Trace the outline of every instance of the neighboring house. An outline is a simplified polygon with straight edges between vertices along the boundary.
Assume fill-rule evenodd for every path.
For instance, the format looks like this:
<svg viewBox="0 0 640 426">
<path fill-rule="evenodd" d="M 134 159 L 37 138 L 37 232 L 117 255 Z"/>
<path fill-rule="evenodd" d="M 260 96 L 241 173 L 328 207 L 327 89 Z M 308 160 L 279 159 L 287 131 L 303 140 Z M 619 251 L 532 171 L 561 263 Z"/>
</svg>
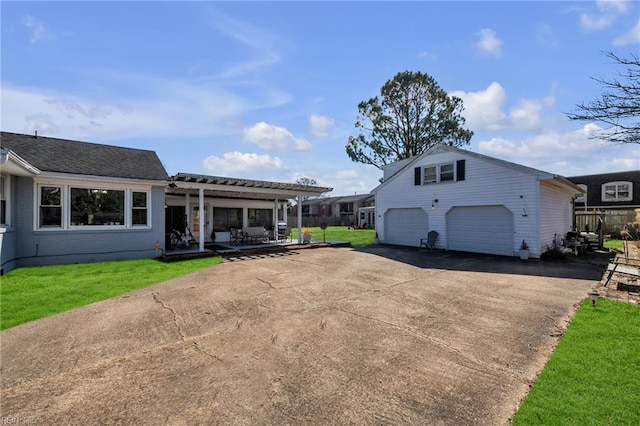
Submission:
<svg viewBox="0 0 640 426">
<path fill-rule="evenodd" d="M 375 197 L 371 194 L 358 194 L 350 196 L 338 196 L 308 199 L 302 202 L 302 215 L 306 218 L 319 218 L 314 223 L 322 219 L 331 225 L 341 225 L 346 226 L 352 224 L 357 225 L 366 222 L 366 218 L 370 218 L 370 208 L 361 220 L 360 208 L 373 206 Z M 297 211 L 297 205 L 291 207 L 291 214 L 295 215 Z M 369 224 L 374 223 L 369 220 Z"/>
<path fill-rule="evenodd" d="M 169 177 L 155 152 L 150 151 L 30 135 L 2 132 L 0 140 L 2 151 L 0 166 L 2 197 L 2 222 L 0 226 L 0 256 L 2 273 L 17 267 L 25 266 L 150 257 L 156 254 L 155 243 L 164 241 L 164 193 Z"/>
<path fill-rule="evenodd" d="M 640 170 L 599 174 L 569 177 L 567 178 L 581 188 L 585 193 L 577 194 L 575 198 L 576 226 L 580 231 L 588 227 L 592 231 L 596 230 L 598 225 L 597 221 L 600 214 L 605 215 L 606 232 L 619 232 L 624 225 L 636 221 L 636 209 L 640 209 Z"/>
<path fill-rule="evenodd" d="M 527 241 L 532 257 L 539 257 L 553 242 L 556 235 L 563 235 L 573 228 L 573 196 L 582 190 L 563 177 L 495 158 L 445 145 L 437 145 L 421 155 L 383 167 L 383 183 L 374 189 L 376 210 L 376 229 L 381 243 L 419 247 L 421 238 L 427 238 L 427 232 L 433 230 L 439 233 L 436 248 L 510 256 L 516 256 L 523 240 Z"/>
</svg>

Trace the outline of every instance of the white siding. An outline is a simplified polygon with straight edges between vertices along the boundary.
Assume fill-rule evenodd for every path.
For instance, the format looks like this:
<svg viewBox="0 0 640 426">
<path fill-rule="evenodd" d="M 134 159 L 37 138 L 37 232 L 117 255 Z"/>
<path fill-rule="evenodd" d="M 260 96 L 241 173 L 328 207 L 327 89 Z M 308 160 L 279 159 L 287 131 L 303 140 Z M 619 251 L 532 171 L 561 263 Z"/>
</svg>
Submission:
<svg viewBox="0 0 640 426">
<path fill-rule="evenodd" d="M 553 245 L 554 235 L 558 234 L 563 236 L 573 228 L 573 207 L 571 203 L 572 197 L 572 192 L 567 191 L 546 182 L 542 182 L 540 186 L 540 207 L 541 211 L 540 218 L 540 250 L 543 252 Z"/>
<path fill-rule="evenodd" d="M 455 206 L 477 206 L 502 205 L 513 213 L 514 222 L 513 253 L 516 254 L 523 239 L 530 244 L 532 258 L 540 255 L 538 231 L 539 218 L 537 205 L 539 183 L 535 174 L 503 166 L 496 162 L 457 151 L 431 153 L 401 172 L 377 190 L 376 197 L 377 216 L 376 227 L 381 243 L 386 241 L 384 215 L 389 208 L 406 208 L 415 207 L 425 209 L 429 215 L 429 228 L 439 233 L 438 247 L 443 248 L 447 240 L 446 229 L 446 213 Z M 463 181 L 414 186 L 414 167 L 432 165 L 452 162 L 462 159 L 466 160 L 466 177 Z M 438 201 L 432 209 L 432 203 L 436 198 Z"/>
</svg>

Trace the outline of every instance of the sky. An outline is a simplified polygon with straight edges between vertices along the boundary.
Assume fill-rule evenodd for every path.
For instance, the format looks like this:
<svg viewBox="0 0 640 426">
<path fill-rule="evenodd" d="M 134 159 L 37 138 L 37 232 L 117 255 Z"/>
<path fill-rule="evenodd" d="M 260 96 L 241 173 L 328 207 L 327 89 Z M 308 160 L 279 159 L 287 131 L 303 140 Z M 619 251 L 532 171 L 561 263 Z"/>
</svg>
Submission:
<svg viewBox="0 0 640 426">
<path fill-rule="evenodd" d="M 356 135 L 357 104 L 379 94 L 381 86 L 401 71 L 419 71 L 431 75 L 445 91 L 464 100 L 466 126 L 475 133 L 466 149 L 565 176 L 571 176 L 640 169 L 640 145 L 612 145 L 589 137 L 599 124 L 568 120 L 566 113 L 576 111 L 576 104 L 597 100 L 604 89 L 592 78 L 612 79 L 626 70 L 602 54 L 608 50 L 624 57 L 640 54 L 640 2 L 616 0 L 609 1 L 467 2 L 157 2 L 153 1 L 1 2 L 1 130 L 154 150 L 171 176 L 179 172 L 285 182 L 307 177 L 334 189 L 331 196 L 365 194 L 378 185 L 382 172 L 376 167 L 352 162 L 344 150 L 349 136 Z"/>
</svg>

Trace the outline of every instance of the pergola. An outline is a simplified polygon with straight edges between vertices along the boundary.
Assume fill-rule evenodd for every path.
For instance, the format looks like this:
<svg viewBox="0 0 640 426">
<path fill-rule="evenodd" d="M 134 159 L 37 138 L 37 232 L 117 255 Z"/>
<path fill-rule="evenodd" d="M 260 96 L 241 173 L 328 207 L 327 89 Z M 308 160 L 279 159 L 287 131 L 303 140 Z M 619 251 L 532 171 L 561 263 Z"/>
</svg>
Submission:
<svg viewBox="0 0 640 426">
<path fill-rule="evenodd" d="M 256 200 L 273 200 L 275 206 L 279 205 L 277 201 L 295 199 L 300 204 L 303 196 L 317 196 L 323 193 L 332 191 L 333 188 L 316 186 L 301 185 L 293 183 L 288 183 L 203 175 L 184 173 L 178 173 L 172 177 L 166 191 L 168 195 L 185 195 L 187 199 L 191 196 L 198 196 L 200 211 L 204 211 L 205 196 L 209 197 L 230 198 Z M 204 251 L 205 236 L 203 219 L 199 223 L 199 250 Z M 297 213 L 298 243 L 302 243 L 302 209 L 298 208 Z"/>
</svg>

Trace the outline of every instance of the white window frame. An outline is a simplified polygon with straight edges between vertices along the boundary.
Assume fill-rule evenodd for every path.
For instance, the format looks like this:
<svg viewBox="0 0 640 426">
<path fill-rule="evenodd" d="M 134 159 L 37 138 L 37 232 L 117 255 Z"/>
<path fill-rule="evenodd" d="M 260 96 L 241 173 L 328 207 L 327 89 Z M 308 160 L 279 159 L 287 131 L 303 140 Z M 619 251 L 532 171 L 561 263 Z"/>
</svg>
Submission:
<svg viewBox="0 0 640 426">
<path fill-rule="evenodd" d="M 150 186 L 139 186 L 96 181 L 90 182 L 84 182 L 76 180 L 63 182 L 56 179 L 48 179 L 44 180 L 39 180 L 34 183 L 34 211 L 35 209 L 33 228 L 36 231 L 66 231 L 89 230 L 112 231 L 127 229 L 151 229 L 152 207 L 152 192 Z M 98 189 L 124 191 L 124 222 L 118 225 L 71 225 L 71 188 Z M 43 227 L 40 226 L 40 211 L 41 187 L 57 187 L 61 188 L 62 223 L 60 227 L 47 226 Z M 146 193 L 147 209 L 147 221 L 146 225 L 133 225 L 133 192 L 139 192 Z"/>
<path fill-rule="evenodd" d="M 614 182 L 608 182 L 602 185 L 601 190 L 601 198 L 602 202 L 614 202 L 633 201 L 633 183 L 629 181 L 616 181 Z M 623 191 L 628 193 L 628 195 L 624 197 L 619 196 L 622 186 L 627 186 L 629 190 Z M 614 187 L 614 192 L 612 197 L 607 197 L 607 187 Z"/>
<path fill-rule="evenodd" d="M 422 185 L 427 185 L 446 182 L 457 182 L 457 177 L 456 164 L 454 160 L 453 162 L 449 162 L 440 164 L 424 166 L 422 168 L 423 179 L 422 180 Z M 443 168 L 443 167 L 447 166 L 451 166 L 452 170 L 444 173 L 451 174 L 452 178 L 450 179 L 442 180 Z M 427 180 L 427 169 L 435 169 L 435 179 L 431 179 Z"/>
<path fill-rule="evenodd" d="M 7 228 L 11 226 L 11 176 L 2 174 L 0 177 L 0 200 L 5 201 L 5 223 L 0 223 L 0 227 Z"/>
<path fill-rule="evenodd" d="M 438 166 L 436 165 L 429 165 L 431 166 L 427 166 L 423 167 L 423 185 L 433 184 L 438 182 Z M 435 178 L 427 180 L 427 169 L 434 169 L 435 173 L 432 174 Z"/>
<path fill-rule="evenodd" d="M 34 216 L 36 229 L 43 230 L 54 230 L 63 229 L 65 224 L 65 189 L 64 185 L 53 183 L 43 183 L 37 185 L 37 190 L 35 195 L 36 201 L 34 204 L 36 212 Z M 42 187 L 57 188 L 60 190 L 60 214 L 61 218 L 60 225 L 51 225 L 41 226 L 40 223 L 42 195 Z M 56 206 L 48 206 L 51 207 L 58 207 Z"/>
<path fill-rule="evenodd" d="M 440 164 L 438 168 L 439 170 L 438 179 L 439 177 L 439 182 L 455 182 L 456 180 L 456 171 L 455 162 L 450 162 L 452 163 L 446 163 Z M 443 173 L 446 173 L 451 176 L 451 179 L 442 180 Z M 451 166 L 451 171 L 445 172 L 443 172 L 443 168 L 446 166 Z"/>
<path fill-rule="evenodd" d="M 130 217 L 131 220 L 130 227 L 141 228 L 149 227 L 150 219 L 151 218 L 150 213 L 151 205 L 150 207 L 151 193 L 149 190 L 139 190 L 133 189 L 129 191 L 130 193 Z M 144 193 L 146 196 L 146 204 L 144 208 L 146 211 L 146 222 L 144 225 L 140 224 L 133 224 L 133 211 L 138 209 L 139 211 L 143 209 L 139 207 L 135 207 L 133 201 L 134 193 Z"/>
</svg>

